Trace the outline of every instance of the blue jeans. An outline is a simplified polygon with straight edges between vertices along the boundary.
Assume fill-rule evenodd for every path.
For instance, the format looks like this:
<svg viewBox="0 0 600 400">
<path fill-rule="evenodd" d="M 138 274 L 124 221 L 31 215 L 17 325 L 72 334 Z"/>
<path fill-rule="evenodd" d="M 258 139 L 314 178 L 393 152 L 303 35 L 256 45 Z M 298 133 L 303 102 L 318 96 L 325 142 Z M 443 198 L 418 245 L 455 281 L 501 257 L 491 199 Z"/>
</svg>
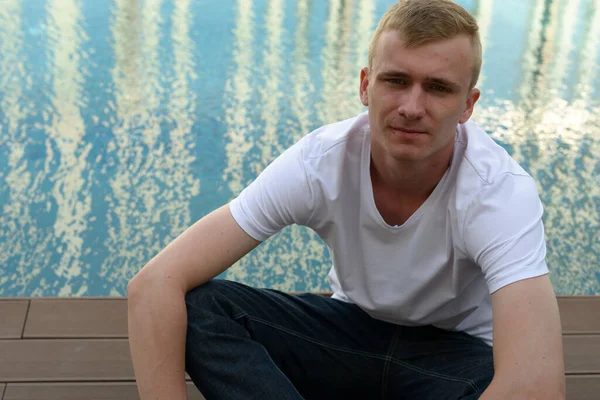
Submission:
<svg viewBox="0 0 600 400">
<path fill-rule="evenodd" d="M 233 281 L 212 280 L 188 292 L 186 296 L 188 323 L 186 342 L 186 371 L 206 399 L 260 400 L 315 399 L 436 399 L 477 399 L 490 383 L 494 373 L 492 348 L 481 340 L 461 332 L 451 332 L 430 326 L 414 327 L 399 326 L 372 318 L 357 306 L 317 294 L 292 295 L 269 289 L 256 289 Z"/>
</svg>

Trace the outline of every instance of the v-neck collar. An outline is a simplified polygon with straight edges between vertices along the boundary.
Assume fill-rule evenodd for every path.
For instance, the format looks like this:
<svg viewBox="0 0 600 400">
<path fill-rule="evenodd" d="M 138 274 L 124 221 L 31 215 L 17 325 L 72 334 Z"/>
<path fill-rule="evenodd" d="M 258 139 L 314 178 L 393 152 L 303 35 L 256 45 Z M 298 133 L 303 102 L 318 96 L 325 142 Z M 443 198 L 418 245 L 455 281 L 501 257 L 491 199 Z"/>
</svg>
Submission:
<svg viewBox="0 0 600 400">
<path fill-rule="evenodd" d="M 432 192 L 425 201 L 402 225 L 389 225 L 383 218 L 378 210 L 375 202 L 373 188 L 370 171 L 371 159 L 371 137 L 369 129 L 364 137 L 361 165 L 361 180 L 366 183 L 364 192 L 361 196 L 363 201 L 366 201 L 366 205 L 369 211 L 369 214 L 373 216 L 377 224 L 387 229 L 394 231 L 399 231 L 413 224 L 425 213 L 429 210 L 438 198 L 445 185 L 451 169 L 454 164 L 453 160 Z M 455 152 L 453 151 L 453 159 Z"/>
</svg>

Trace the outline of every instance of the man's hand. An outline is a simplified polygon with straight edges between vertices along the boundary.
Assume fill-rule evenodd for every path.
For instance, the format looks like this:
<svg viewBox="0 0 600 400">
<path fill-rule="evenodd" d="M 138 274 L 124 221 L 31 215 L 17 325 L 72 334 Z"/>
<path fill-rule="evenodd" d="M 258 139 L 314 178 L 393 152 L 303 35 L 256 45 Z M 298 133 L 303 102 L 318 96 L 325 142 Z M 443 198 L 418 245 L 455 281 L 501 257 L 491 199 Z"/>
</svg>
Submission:
<svg viewBox="0 0 600 400">
<path fill-rule="evenodd" d="M 557 301 L 548 274 L 512 283 L 502 288 L 492 294 L 493 319 L 494 359 L 495 375 L 490 385 L 480 398 L 485 400 L 508 399 L 542 399 L 546 400 L 565 399 L 565 383 L 561 325 Z"/>
</svg>

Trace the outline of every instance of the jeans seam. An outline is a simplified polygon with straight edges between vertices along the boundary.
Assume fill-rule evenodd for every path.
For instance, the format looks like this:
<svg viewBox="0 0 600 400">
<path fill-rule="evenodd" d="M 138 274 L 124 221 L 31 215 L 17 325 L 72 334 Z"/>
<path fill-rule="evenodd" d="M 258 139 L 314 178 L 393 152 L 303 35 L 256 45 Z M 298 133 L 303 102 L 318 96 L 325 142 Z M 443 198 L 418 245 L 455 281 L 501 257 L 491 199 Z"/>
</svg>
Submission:
<svg viewBox="0 0 600 400">
<path fill-rule="evenodd" d="M 414 371 L 433 377 L 446 380 L 465 383 L 472 387 L 476 392 L 480 391 L 475 382 L 469 379 L 465 378 L 455 377 L 425 370 L 419 367 L 414 366 L 400 360 L 396 360 L 395 358 L 391 358 L 390 362 L 394 363 L 413 370 Z"/>
<path fill-rule="evenodd" d="M 236 320 L 248 315 L 247 312 L 243 311 L 236 314 L 231 317 L 234 320 Z"/>
<path fill-rule="evenodd" d="M 339 346 L 332 345 L 315 339 L 284 327 L 262 319 L 254 316 L 247 315 L 248 319 L 267 325 L 279 330 L 313 343 L 328 348 L 345 352 L 358 355 L 362 355 L 379 359 L 383 360 L 386 358 L 375 353 L 354 350 Z"/>
<path fill-rule="evenodd" d="M 428 371 L 388 356 L 384 356 L 374 353 L 354 350 L 339 346 L 331 345 L 327 343 L 319 341 L 289 329 L 257 317 L 252 316 L 246 313 L 240 313 L 238 317 L 246 316 L 251 320 L 270 326 L 274 328 L 318 345 L 328 348 L 352 354 L 365 356 L 396 364 L 431 377 L 451 381 L 465 383 L 472 387 L 476 392 L 479 390 L 476 384 L 472 380 L 464 378 L 450 376 Z"/>
<path fill-rule="evenodd" d="M 381 387 L 382 392 L 381 395 L 382 400 L 385 400 L 387 396 L 387 378 L 390 364 L 393 359 L 392 355 L 396 347 L 397 341 L 398 336 L 397 331 L 394 331 L 391 342 L 385 357 L 384 366 L 382 374 Z"/>
</svg>

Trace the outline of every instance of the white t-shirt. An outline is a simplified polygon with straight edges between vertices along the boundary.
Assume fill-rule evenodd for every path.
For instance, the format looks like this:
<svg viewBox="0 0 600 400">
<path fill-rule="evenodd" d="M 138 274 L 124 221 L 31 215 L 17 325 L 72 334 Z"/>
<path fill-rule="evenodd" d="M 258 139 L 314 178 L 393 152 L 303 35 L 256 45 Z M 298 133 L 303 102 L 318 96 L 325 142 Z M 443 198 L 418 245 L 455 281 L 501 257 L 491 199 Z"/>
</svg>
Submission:
<svg viewBox="0 0 600 400">
<path fill-rule="evenodd" d="M 263 241 L 286 226 L 294 223 L 312 228 L 328 245 L 333 261 L 329 276 L 334 298 L 357 304 L 374 318 L 407 326 L 430 325 L 449 330 L 459 330 L 480 338 L 492 346 L 492 318 L 491 293 L 513 282 L 546 274 L 544 231 L 541 218 L 543 211 L 534 180 L 473 121 L 458 125 L 451 165 L 425 203 L 401 226 L 390 226 L 383 219 L 375 206 L 370 175 L 370 134 L 368 116 L 364 113 L 354 118 L 322 127 L 304 137 L 272 162 L 230 205 L 231 213 L 243 230 L 256 240 Z"/>
</svg>

